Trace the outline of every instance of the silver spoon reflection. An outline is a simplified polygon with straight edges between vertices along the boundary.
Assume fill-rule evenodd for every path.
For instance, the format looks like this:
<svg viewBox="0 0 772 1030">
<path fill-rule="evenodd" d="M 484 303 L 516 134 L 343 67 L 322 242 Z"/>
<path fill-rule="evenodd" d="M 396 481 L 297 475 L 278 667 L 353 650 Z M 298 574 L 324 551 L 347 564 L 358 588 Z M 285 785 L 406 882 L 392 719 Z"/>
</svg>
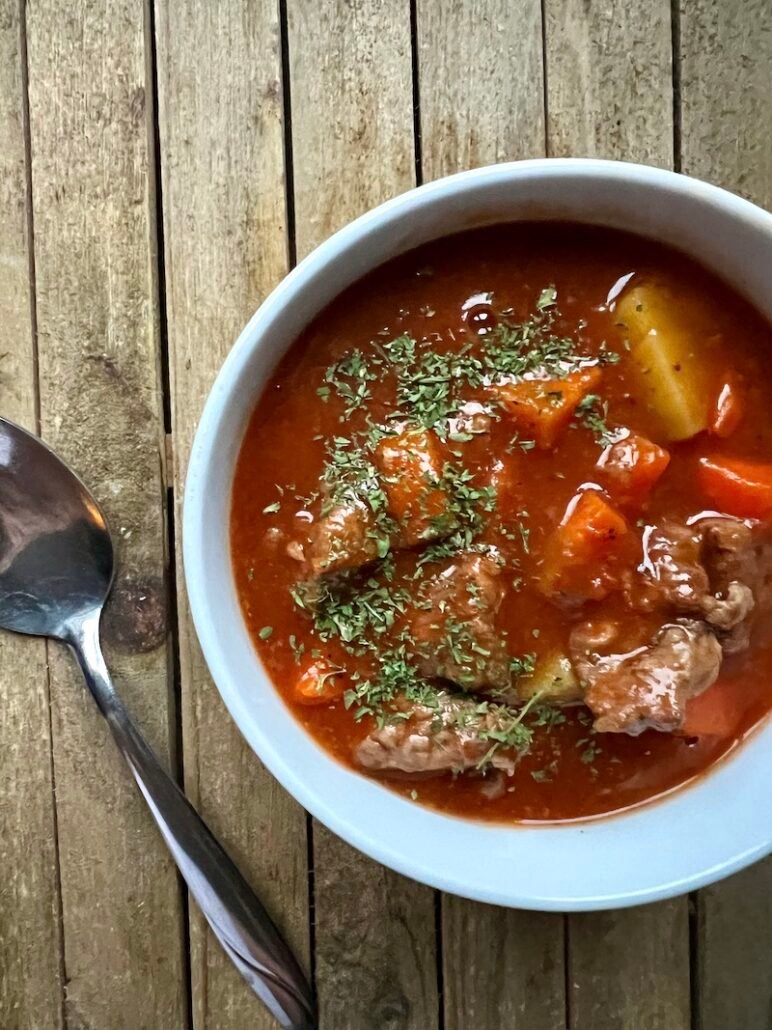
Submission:
<svg viewBox="0 0 772 1030">
<path fill-rule="evenodd" d="M 91 495 L 63 462 L 35 437 L 0 417 L 0 627 L 21 633 L 54 638 L 68 644 L 78 661 L 86 681 L 121 750 L 175 860 L 192 893 L 218 939 L 247 982 L 285 1029 L 311 1030 L 315 1025 L 311 992 L 302 971 L 257 897 L 170 776 L 165 772 L 128 715 L 113 686 L 101 652 L 99 632 L 101 614 L 112 585 L 114 570 L 113 547 L 104 517 Z"/>
</svg>

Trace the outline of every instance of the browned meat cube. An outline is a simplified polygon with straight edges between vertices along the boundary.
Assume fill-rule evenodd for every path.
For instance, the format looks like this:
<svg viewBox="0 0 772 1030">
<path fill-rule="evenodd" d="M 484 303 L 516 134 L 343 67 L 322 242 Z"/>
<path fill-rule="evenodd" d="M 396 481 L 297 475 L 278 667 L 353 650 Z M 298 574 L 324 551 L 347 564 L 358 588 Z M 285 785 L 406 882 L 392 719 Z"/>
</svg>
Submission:
<svg viewBox="0 0 772 1030">
<path fill-rule="evenodd" d="M 454 527 L 455 520 L 451 511 L 448 494 L 442 486 L 443 458 L 437 441 L 433 434 L 425 431 L 406 430 L 396 436 L 384 438 L 379 444 L 375 454 L 375 462 L 381 473 L 383 488 L 388 500 L 389 513 L 397 524 L 400 545 L 409 547 L 446 536 Z"/>
<path fill-rule="evenodd" d="M 700 561 L 700 534 L 692 527 L 666 520 L 659 526 L 647 527 L 643 535 L 643 560 L 628 582 L 626 592 L 632 606 L 648 611 L 663 607 L 671 607 L 678 611 L 695 612 L 700 610 L 703 597 L 710 591 L 707 573 Z"/>
<path fill-rule="evenodd" d="M 594 728 L 599 732 L 626 733 L 635 737 L 648 728 L 670 733 L 683 727 L 686 702 L 709 687 L 717 678 L 722 658 L 721 647 L 711 629 L 703 622 L 683 619 L 662 627 L 649 644 L 630 650 L 624 645 L 614 648 L 618 641 L 617 626 L 612 623 L 584 623 L 575 628 L 571 635 L 570 646 L 574 667 L 585 687 L 584 701 L 595 716 Z"/>
<path fill-rule="evenodd" d="M 669 520 L 644 533 L 643 559 L 638 569 L 629 579 L 626 591 L 631 605 L 648 611 L 662 607 L 703 617 L 716 629 L 726 653 L 734 653 L 747 646 L 753 610 L 772 568 L 772 551 L 760 532 L 738 519 L 721 517 L 701 519 L 689 527 Z"/>
<path fill-rule="evenodd" d="M 352 501 L 335 507 L 312 527 L 310 541 L 304 552 L 312 573 L 316 576 L 358 567 L 374 560 L 378 555 L 377 536 L 375 530 L 375 520 L 369 508 L 362 502 Z"/>
<path fill-rule="evenodd" d="M 495 618 L 503 597 L 499 566 L 494 558 L 487 554 L 466 553 L 447 561 L 440 570 L 425 586 L 421 606 L 416 608 L 411 624 L 420 672 L 428 678 L 440 678 L 450 680 L 467 690 L 506 690 L 511 682 L 507 652 L 495 625 Z"/>
<path fill-rule="evenodd" d="M 500 770 L 511 775 L 524 748 L 518 748 L 509 743 L 497 741 L 496 736 L 507 736 L 517 724 L 517 713 L 497 705 L 482 705 L 467 698 L 457 697 L 442 692 L 437 695 L 437 707 L 412 702 L 403 696 L 396 704 L 397 718 L 372 731 L 356 748 L 355 759 L 361 767 L 374 772 L 411 774 L 416 776 L 488 768 Z"/>
<path fill-rule="evenodd" d="M 765 577 L 770 571 L 770 550 L 748 525 L 735 519 L 714 518 L 700 521 L 697 525 L 702 534 L 702 560 L 709 576 L 711 591 L 702 601 L 702 610 L 707 621 L 723 632 L 722 642 L 725 653 L 732 653 L 747 648 L 750 634 L 750 619 Z"/>
</svg>

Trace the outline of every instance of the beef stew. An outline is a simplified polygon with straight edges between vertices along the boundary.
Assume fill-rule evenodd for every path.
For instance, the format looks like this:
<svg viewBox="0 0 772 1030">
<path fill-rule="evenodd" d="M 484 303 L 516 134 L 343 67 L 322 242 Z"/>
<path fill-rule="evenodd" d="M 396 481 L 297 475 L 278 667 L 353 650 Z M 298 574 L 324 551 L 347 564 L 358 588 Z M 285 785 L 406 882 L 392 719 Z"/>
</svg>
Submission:
<svg viewBox="0 0 772 1030">
<path fill-rule="evenodd" d="M 681 255 L 623 232 L 559 224 L 517 224 L 474 230 L 421 247 L 364 277 L 319 315 L 285 356 L 259 401 L 245 437 L 234 481 L 231 532 L 234 569 L 247 625 L 274 683 L 301 722 L 332 755 L 417 801 L 460 815 L 507 821 L 572 819 L 623 809 L 661 794 L 703 773 L 772 709 L 772 600 L 772 424 L 766 399 L 772 372 L 772 329 L 724 284 Z"/>
</svg>

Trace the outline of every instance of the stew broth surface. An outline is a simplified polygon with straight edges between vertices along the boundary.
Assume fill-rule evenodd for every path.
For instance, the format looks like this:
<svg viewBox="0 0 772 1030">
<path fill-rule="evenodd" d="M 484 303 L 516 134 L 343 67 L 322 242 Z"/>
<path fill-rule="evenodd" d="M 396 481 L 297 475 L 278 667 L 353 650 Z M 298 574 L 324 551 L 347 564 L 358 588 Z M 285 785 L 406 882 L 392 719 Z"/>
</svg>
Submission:
<svg viewBox="0 0 772 1030">
<path fill-rule="evenodd" d="M 373 271 L 345 291 L 316 318 L 284 356 L 256 406 L 241 448 L 234 480 L 230 531 L 236 581 L 248 629 L 272 681 L 298 720 L 338 760 L 355 768 L 354 749 L 374 725 L 371 716 L 356 720 L 341 698 L 316 706 L 297 704 L 298 651 L 314 652 L 351 674 L 372 670 L 371 657 L 354 658 L 334 639 L 321 643 L 308 614 L 297 607 L 290 590 L 303 576 L 301 564 L 286 552 L 287 543 L 304 538 L 319 509 L 300 500 L 318 492 L 329 438 L 365 430 L 368 417 L 378 424 L 395 408 L 395 381 L 388 373 L 366 382 L 370 398 L 353 412 L 335 389 L 323 398 L 326 369 L 358 348 L 366 358 L 403 333 L 440 351 L 483 342 L 492 320 L 522 322 L 534 311 L 547 286 L 556 289 L 554 333 L 572 337 L 588 359 L 610 351 L 620 359 L 604 366 L 598 417 L 607 428 L 624 427 L 667 447 L 671 461 L 644 502 L 624 512 L 631 541 L 639 542 L 647 527 L 665 518 L 683 521 L 715 507 L 697 482 L 698 459 L 729 455 L 764 463 L 772 452 L 772 410 L 768 398 L 772 369 L 772 330 L 759 314 L 716 278 L 677 252 L 620 232 L 570 225 L 541 223 L 496 226 L 468 232 L 425 245 Z M 511 777 L 447 774 L 425 778 L 391 776 L 383 781 L 408 798 L 457 815 L 501 821 L 575 819 L 623 809 L 659 795 L 700 774 L 738 742 L 772 707 L 771 618 L 760 612 L 747 651 L 725 657 L 713 692 L 721 691 L 724 719 L 719 731 L 690 736 L 647 730 L 639 736 L 593 732 L 584 706 L 562 708 L 556 725 L 535 726 L 532 745 Z M 618 592 L 575 608 L 560 606 L 538 589 L 547 543 L 580 488 L 606 486 L 597 464 L 605 446 L 591 420 L 575 418 L 551 448 L 532 447 L 506 417 L 494 419 L 489 432 L 445 445 L 452 459 L 482 478 L 498 456 L 515 484 L 501 519 L 519 531 L 498 542 L 508 559 L 505 594 L 495 620 L 511 656 L 542 656 L 567 649 L 570 628 L 587 617 L 616 619 L 621 611 Z M 691 438 L 667 443 L 631 369 L 626 331 L 615 312 L 614 294 L 649 279 L 665 287 L 704 345 L 702 389 L 717 395 L 727 374 L 742 384 L 743 416 L 728 437 L 701 431 Z M 412 583 L 421 549 L 396 551 L 393 584 Z M 628 617 L 644 628 L 664 620 L 633 612 Z"/>
</svg>

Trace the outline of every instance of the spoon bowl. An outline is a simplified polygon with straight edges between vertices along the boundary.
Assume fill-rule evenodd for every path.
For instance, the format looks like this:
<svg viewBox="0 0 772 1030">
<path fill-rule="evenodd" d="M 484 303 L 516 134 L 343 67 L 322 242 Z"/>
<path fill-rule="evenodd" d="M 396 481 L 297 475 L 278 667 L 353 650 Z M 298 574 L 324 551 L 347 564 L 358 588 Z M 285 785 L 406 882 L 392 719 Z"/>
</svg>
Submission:
<svg viewBox="0 0 772 1030">
<path fill-rule="evenodd" d="M 74 473 L 41 441 L 7 420 L 0 418 L 0 629 L 58 639 L 70 645 L 86 681 L 193 896 L 230 958 L 282 1027 L 292 1030 L 312 1030 L 316 1026 L 312 995 L 303 972 L 262 904 L 133 724 L 115 690 L 102 655 L 99 636 L 101 614 L 114 580 L 114 551 L 106 521 L 97 503 Z"/>
<path fill-rule="evenodd" d="M 21 633 L 67 639 L 73 622 L 102 607 L 110 591 L 114 568 L 113 546 L 104 516 L 80 480 L 48 447 L 10 422 L 0 419 L 0 627 Z"/>
</svg>

